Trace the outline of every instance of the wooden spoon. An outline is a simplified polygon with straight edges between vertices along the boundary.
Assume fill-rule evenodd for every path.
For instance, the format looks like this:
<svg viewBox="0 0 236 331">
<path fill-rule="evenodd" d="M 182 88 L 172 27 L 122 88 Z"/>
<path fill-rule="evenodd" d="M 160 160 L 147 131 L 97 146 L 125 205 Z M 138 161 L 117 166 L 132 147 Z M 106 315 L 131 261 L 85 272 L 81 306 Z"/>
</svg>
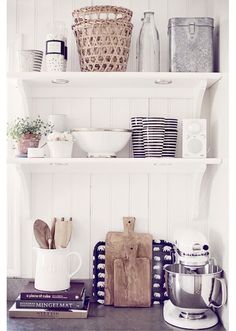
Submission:
<svg viewBox="0 0 236 331">
<path fill-rule="evenodd" d="M 39 219 L 37 219 L 34 223 L 34 233 L 36 240 L 41 248 L 48 249 L 49 247 L 49 245 L 51 249 L 51 239 L 52 241 L 51 232 L 49 226 L 43 221 Z"/>
<path fill-rule="evenodd" d="M 53 249 L 57 248 L 55 246 L 55 228 L 57 220 L 57 219 L 58 218 L 54 217 L 51 228 L 51 232 L 52 242 L 51 244 Z"/>
</svg>

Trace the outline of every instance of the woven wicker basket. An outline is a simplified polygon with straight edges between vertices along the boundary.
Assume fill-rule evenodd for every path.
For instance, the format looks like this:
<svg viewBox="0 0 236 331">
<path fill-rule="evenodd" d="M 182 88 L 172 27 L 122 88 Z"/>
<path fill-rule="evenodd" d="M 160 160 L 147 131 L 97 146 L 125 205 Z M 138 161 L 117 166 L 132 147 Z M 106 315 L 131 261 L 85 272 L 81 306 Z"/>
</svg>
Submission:
<svg viewBox="0 0 236 331">
<path fill-rule="evenodd" d="M 76 23 L 72 26 L 76 39 L 78 51 L 80 58 L 81 71 L 126 71 L 129 54 L 133 24 L 130 21 L 133 13 L 129 10 L 124 8 L 111 6 L 96 6 L 94 7 L 87 7 L 74 11 L 73 14 Z"/>
</svg>

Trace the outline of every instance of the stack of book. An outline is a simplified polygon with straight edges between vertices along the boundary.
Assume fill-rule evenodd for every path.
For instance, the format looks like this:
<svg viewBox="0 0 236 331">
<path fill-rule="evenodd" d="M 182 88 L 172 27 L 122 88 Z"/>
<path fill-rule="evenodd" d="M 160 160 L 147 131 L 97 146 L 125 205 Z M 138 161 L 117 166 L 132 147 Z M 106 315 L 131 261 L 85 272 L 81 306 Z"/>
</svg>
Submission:
<svg viewBox="0 0 236 331">
<path fill-rule="evenodd" d="M 18 297 L 13 305 L 9 310 L 9 317 L 28 318 L 87 318 L 88 314 L 89 306 L 89 297 L 86 297 L 86 292 L 85 288 L 84 283 L 80 282 L 71 282 L 71 286 L 68 290 L 53 292 L 40 291 L 35 289 L 33 282 L 29 282 Z"/>
</svg>

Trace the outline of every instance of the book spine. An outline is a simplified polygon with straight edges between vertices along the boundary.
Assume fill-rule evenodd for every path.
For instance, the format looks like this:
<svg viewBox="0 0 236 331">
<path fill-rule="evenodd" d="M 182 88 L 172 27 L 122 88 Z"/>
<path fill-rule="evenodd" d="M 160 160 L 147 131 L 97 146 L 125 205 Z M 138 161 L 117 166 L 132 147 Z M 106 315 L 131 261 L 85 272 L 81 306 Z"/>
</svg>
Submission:
<svg viewBox="0 0 236 331">
<path fill-rule="evenodd" d="M 16 303 L 16 308 L 21 308 L 44 309 L 76 309 L 74 310 L 82 309 L 84 305 L 84 300 L 78 301 L 49 301 L 37 300 L 39 301 L 27 300 L 28 301 L 17 300 Z"/>
<path fill-rule="evenodd" d="M 56 301 L 77 301 L 81 299 L 77 297 L 79 296 L 74 293 L 72 293 L 62 294 L 64 295 L 53 293 L 55 294 L 43 293 L 29 293 L 23 292 L 22 294 L 21 292 L 20 299 L 23 300 L 38 300 L 51 301 L 55 300 Z"/>
<path fill-rule="evenodd" d="M 88 313 L 87 311 L 81 312 L 82 311 L 74 312 L 76 311 L 71 312 L 61 311 L 38 311 L 34 310 L 30 311 L 28 310 L 26 311 L 22 310 L 15 310 L 13 311 L 9 311 L 9 317 L 14 318 L 39 318 L 48 319 L 53 318 L 51 319 L 60 318 L 83 318 L 87 318 Z"/>
</svg>

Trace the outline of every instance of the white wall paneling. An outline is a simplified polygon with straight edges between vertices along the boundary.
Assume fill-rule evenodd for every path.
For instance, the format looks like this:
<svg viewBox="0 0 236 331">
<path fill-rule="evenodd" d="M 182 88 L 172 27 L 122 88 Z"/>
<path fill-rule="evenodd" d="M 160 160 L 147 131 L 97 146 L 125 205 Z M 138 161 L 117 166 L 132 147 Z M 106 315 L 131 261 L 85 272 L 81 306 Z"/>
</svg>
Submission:
<svg viewBox="0 0 236 331">
<path fill-rule="evenodd" d="M 209 99 L 211 111 L 210 116 L 211 131 L 210 140 L 215 143 L 211 145 L 213 155 L 221 155 L 224 159 L 223 165 L 212 175 L 212 188 L 210 197 L 208 222 L 209 226 L 209 234 L 210 244 L 212 248 L 212 252 L 223 269 L 226 280 L 228 279 L 229 267 L 229 263 L 228 259 L 229 253 L 228 239 L 229 225 L 229 212 L 228 193 L 229 195 L 228 180 L 228 130 L 229 115 L 228 106 L 228 72 L 229 64 L 228 57 L 229 59 L 228 22 L 229 1 L 225 0 L 213 1 L 215 0 L 208 0 L 208 15 L 215 18 L 215 55 L 217 59 L 216 68 L 226 74 L 223 80 L 214 86 L 209 92 Z M 220 316 L 226 329 L 229 329 L 228 321 L 229 307 L 227 306 L 220 310 Z"/>
<path fill-rule="evenodd" d="M 192 177 L 188 175 L 174 174 L 144 174 L 130 172 L 126 174 L 88 174 L 70 173 L 65 169 L 64 173 L 59 172 L 40 174 L 44 166 L 40 166 L 37 173 L 32 174 L 31 189 L 32 213 L 27 232 L 27 252 L 34 243 L 32 235 L 32 224 L 35 219 L 42 218 L 50 223 L 54 216 L 63 217 L 73 217 L 74 223 L 74 231 L 71 243 L 71 249 L 78 251 L 83 257 L 83 266 L 81 270 L 75 277 L 87 278 L 91 276 L 92 260 L 92 249 L 96 242 L 105 239 L 106 232 L 111 229 L 122 230 L 122 216 L 129 215 L 137 217 L 136 231 L 149 232 L 159 238 L 172 239 L 174 229 L 180 225 L 189 225 L 192 212 L 191 204 L 189 200 L 193 189 Z M 63 113 L 67 115 L 67 121 L 68 129 L 79 127 L 130 127 L 130 116 L 162 116 L 175 117 L 179 119 L 194 117 L 194 100 L 190 98 L 157 98 L 115 98 L 107 96 L 106 98 L 87 98 L 79 97 L 75 98 L 62 97 L 58 98 L 48 97 L 32 97 L 32 116 L 40 115 L 45 121 L 50 114 Z M 21 274 L 32 278 L 34 271 L 35 257 L 33 252 L 31 257 L 26 256 L 23 260 Z M 131 144 L 118 154 L 119 158 L 132 156 Z M 75 145 L 73 156 L 78 157 L 85 157 L 84 153 Z M 181 142 L 178 142 L 177 156 L 181 156 Z M 179 194 L 180 185 L 183 193 Z M 76 261 L 72 261 L 73 266 Z"/>
<path fill-rule="evenodd" d="M 175 16 L 206 16 L 209 10 L 208 1 L 204 0 L 198 0 L 197 2 L 193 0 L 113 0 L 106 1 L 102 0 L 34 0 L 30 1 L 24 0 L 8 0 L 8 16 L 11 23 L 9 26 L 8 42 L 13 48 L 16 38 L 16 34 L 19 36 L 23 35 L 22 40 L 22 47 L 27 48 L 37 48 L 45 50 L 45 39 L 48 31 L 54 22 L 59 21 L 63 21 L 67 30 L 68 44 L 68 71 L 79 71 L 79 60 L 75 41 L 71 27 L 73 20 L 71 15 L 73 10 L 81 7 L 93 5 L 100 5 L 104 4 L 119 5 L 129 8 L 133 11 L 133 15 L 132 22 L 134 25 L 132 36 L 131 47 L 128 67 L 128 71 L 136 71 L 136 44 L 141 26 L 141 20 L 144 10 L 151 9 L 155 11 L 156 24 L 159 31 L 161 44 L 161 71 L 168 71 L 168 42 L 167 29 L 168 19 Z M 11 64 L 11 72 L 16 69 Z"/>
<path fill-rule="evenodd" d="M 119 173 L 95 171 L 93 164 L 91 173 L 85 171 L 80 173 L 77 169 L 85 169 L 86 165 L 78 163 L 54 167 L 47 164 L 29 164 L 29 173 L 16 172 L 15 165 L 10 165 L 8 192 L 10 199 L 9 203 L 8 242 L 9 276 L 33 277 L 35 268 L 35 252 L 32 248 L 36 245 L 33 235 L 32 227 L 35 219 L 42 218 L 50 224 L 54 216 L 73 217 L 73 234 L 69 249 L 80 252 L 83 262 L 82 268 L 74 278 L 92 278 L 92 250 L 97 241 L 104 240 L 108 230 L 123 230 L 122 216 L 135 216 L 137 220 L 135 226 L 137 231 L 150 232 L 156 238 L 172 240 L 174 231 L 181 226 L 192 226 L 204 232 L 209 237 L 212 250 L 218 262 L 226 271 L 226 278 L 228 269 L 227 232 L 227 169 L 227 99 L 227 77 L 218 75 L 201 75 L 202 84 L 199 75 L 187 74 L 162 73 L 139 76 L 134 73 L 127 74 L 125 79 L 123 75 L 91 76 L 80 73 L 62 73 L 71 82 L 67 86 L 58 88 L 51 85 L 51 78 L 60 78 L 60 74 L 51 75 L 42 72 L 38 77 L 30 74 L 16 75 L 16 49 L 21 48 L 35 48 L 45 50 L 46 35 L 53 23 L 57 21 L 63 21 L 67 29 L 68 45 L 68 71 L 80 71 L 79 62 L 75 41 L 71 27 L 73 10 L 84 6 L 104 4 L 121 5 L 133 10 L 133 32 L 128 67 L 128 71 L 136 71 L 136 44 L 141 26 L 141 20 L 144 9 L 151 9 L 155 11 L 156 24 L 159 31 L 161 44 L 161 71 L 168 71 L 168 43 L 167 26 L 169 18 L 177 16 L 211 16 L 215 18 L 216 27 L 215 33 L 217 61 L 222 72 L 226 73 L 228 69 L 227 53 L 228 49 L 227 38 L 228 25 L 227 0 L 108 0 L 8 0 L 8 43 L 9 69 L 15 81 L 11 80 L 9 86 L 9 118 L 28 113 L 33 117 L 40 115 L 45 121 L 50 114 L 66 113 L 68 129 L 79 127 L 98 127 L 129 128 L 131 116 L 166 116 L 181 119 L 201 116 L 208 119 L 210 150 L 208 155 L 212 157 L 225 158 L 222 166 L 210 165 L 200 186 L 200 178 L 189 173 L 162 170 L 147 172 L 145 166 L 132 170 L 132 164 L 121 165 L 123 171 Z M 155 86 L 153 82 L 157 77 L 174 79 L 170 89 Z M 118 154 L 118 159 L 132 157 L 131 143 Z M 85 157 L 85 153 L 75 145 L 73 151 L 73 157 Z M 177 156 L 181 157 L 181 138 L 178 139 Z M 27 169 L 23 160 L 19 160 L 18 170 Z M 28 189 L 28 198 L 21 183 L 23 176 Z M 223 310 L 222 315 L 225 325 L 227 322 L 227 310 Z M 198 206 L 198 192 L 200 192 L 199 213 L 195 213 Z M 205 94 L 204 82 L 209 87 Z M 196 193 L 192 192 L 195 187 L 200 188 Z M 72 269 L 77 262 L 72 259 Z M 13 202 L 12 194 L 13 190 L 16 196 Z M 19 193 L 22 200 L 16 199 Z M 153 168 L 147 164 L 147 169 Z"/>
</svg>

